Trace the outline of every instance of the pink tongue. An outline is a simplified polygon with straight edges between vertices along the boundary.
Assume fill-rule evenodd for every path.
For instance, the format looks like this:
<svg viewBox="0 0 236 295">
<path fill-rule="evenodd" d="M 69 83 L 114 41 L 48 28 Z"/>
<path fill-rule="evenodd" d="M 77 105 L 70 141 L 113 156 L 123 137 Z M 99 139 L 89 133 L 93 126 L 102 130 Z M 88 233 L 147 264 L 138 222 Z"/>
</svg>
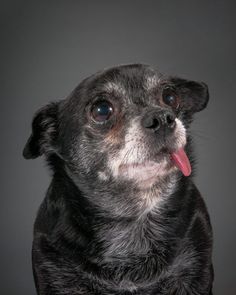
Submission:
<svg viewBox="0 0 236 295">
<path fill-rule="evenodd" d="M 180 148 L 178 151 L 171 153 L 171 157 L 173 162 L 174 162 L 175 166 L 179 168 L 185 176 L 189 176 L 191 173 L 191 166 L 188 158 L 183 148 Z"/>
</svg>

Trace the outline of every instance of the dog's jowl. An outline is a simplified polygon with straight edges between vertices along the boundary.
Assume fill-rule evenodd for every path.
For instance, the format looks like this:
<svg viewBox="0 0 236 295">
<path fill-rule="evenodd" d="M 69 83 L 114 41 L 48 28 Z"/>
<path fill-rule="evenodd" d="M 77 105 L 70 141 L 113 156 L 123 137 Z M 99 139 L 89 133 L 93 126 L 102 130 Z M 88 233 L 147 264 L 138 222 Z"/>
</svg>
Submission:
<svg viewBox="0 0 236 295">
<path fill-rule="evenodd" d="M 52 180 L 35 222 L 32 253 L 34 277 L 38 294 L 66 294 L 71 295 L 146 294 L 182 294 L 207 295 L 212 294 L 213 271 L 212 262 L 212 231 L 206 206 L 192 179 L 194 159 L 191 137 L 189 128 L 195 113 L 204 109 L 208 102 L 208 89 L 206 84 L 161 74 L 147 65 L 134 64 L 115 67 L 97 73 L 83 80 L 78 86 L 66 99 L 49 103 L 35 114 L 32 125 L 32 132 L 23 151 L 24 158 L 31 159 L 43 155 L 52 171 Z"/>
</svg>

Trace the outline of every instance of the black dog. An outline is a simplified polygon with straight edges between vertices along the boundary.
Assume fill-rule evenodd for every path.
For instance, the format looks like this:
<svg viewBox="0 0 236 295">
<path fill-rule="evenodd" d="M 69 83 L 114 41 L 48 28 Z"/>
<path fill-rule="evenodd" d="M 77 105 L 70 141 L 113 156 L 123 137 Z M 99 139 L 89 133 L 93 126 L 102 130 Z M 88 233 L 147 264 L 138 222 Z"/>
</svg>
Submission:
<svg viewBox="0 0 236 295">
<path fill-rule="evenodd" d="M 212 249 L 212 231 L 206 207 L 190 176 L 193 162 L 189 126 L 195 113 L 205 108 L 208 101 L 208 90 L 206 84 L 162 75 L 145 65 L 135 64 L 115 67 L 98 73 L 84 80 L 67 99 L 49 104 L 37 112 L 32 122 L 32 133 L 23 152 L 25 158 L 35 158 L 44 154 L 53 172 L 53 178 L 44 201 L 39 210 L 35 224 L 33 248 L 33 269 L 38 294 L 66 294 L 71 295 L 88 294 L 182 294 L 207 295 L 212 294 L 213 271 L 211 255 Z"/>
</svg>

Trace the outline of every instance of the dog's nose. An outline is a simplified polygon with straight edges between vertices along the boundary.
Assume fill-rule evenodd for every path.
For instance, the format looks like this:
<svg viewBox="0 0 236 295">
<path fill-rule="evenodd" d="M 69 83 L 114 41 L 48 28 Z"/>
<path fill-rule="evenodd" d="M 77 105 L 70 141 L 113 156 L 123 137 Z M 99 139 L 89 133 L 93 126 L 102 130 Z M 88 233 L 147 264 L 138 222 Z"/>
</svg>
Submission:
<svg viewBox="0 0 236 295">
<path fill-rule="evenodd" d="M 163 111 L 150 111 L 143 116 L 141 123 L 143 127 L 151 131 L 156 132 L 159 130 L 163 130 L 170 131 L 174 129 L 176 124 L 175 119 L 176 118 L 174 114 L 170 111 L 167 110 Z"/>
</svg>

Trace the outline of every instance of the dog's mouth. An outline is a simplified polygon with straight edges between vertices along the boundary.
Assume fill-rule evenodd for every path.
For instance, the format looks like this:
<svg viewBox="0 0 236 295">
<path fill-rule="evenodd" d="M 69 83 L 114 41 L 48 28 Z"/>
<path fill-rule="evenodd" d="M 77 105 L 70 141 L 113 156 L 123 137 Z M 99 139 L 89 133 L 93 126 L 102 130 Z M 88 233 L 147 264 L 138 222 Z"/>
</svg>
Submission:
<svg viewBox="0 0 236 295">
<path fill-rule="evenodd" d="M 184 176 L 189 176 L 191 173 L 191 166 L 188 158 L 183 148 L 179 148 L 178 150 L 174 151 L 163 150 L 157 157 L 157 161 L 150 160 L 146 160 L 140 163 L 136 163 L 122 164 L 119 167 L 119 174 L 130 179 L 133 179 L 139 182 L 152 183 L 159 178 L 164 176 L 171 172 L 176 167 L 182 172 Z"/>
</svg>

